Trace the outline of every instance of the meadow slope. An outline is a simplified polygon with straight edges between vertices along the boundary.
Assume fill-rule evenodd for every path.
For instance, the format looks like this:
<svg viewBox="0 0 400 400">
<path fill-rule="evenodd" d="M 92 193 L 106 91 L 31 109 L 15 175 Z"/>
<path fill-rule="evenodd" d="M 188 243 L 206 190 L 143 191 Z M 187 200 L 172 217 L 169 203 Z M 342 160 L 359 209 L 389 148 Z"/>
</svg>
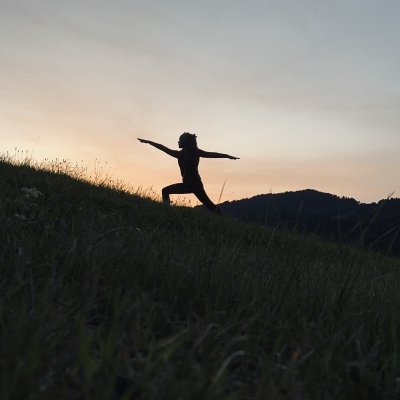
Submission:
<svg viewBox="0 0 400 400">
<path fill-rule="evenodd" d="M 400 322 L 399 259 L 386 257 L 292 233 L 284 233 L 212 215 L 203 211 L 182 207 L 165 207 L 155 200 L 128 193 L 107 183 L 95 185 L 65 174 L 62 167 L 51 172 L 28 165 L 16 165 L 4 158 L 0 166 L 0 399 L 199 399 L 366 399 L 395 398 L 400 395 Z"/>
</svg>

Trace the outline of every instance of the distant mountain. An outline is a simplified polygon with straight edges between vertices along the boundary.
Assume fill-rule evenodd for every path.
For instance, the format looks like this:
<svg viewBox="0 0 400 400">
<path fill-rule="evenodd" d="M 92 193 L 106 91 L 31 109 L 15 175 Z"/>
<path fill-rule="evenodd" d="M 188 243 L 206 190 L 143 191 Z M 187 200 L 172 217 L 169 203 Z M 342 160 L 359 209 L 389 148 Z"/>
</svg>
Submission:
<svg viewBox="0 0 400 400">
<path fill-rule="evenodd" d="M 273 194 L 264 194 L 240 200 L 221 203 L 220 207 L 225 215 L 236 217 L 242 220 L 260 223 L 269 226 L 315 234 L 321 237 L 348 243 L 359 244 L 367 248 L 381 251 L 393 255 L 400 255 L 400 199 L 390 199 L 368 204 L 362 203 L 352 198 L 342 197 L 310 189 L 305 190 Z"/>
</svg>

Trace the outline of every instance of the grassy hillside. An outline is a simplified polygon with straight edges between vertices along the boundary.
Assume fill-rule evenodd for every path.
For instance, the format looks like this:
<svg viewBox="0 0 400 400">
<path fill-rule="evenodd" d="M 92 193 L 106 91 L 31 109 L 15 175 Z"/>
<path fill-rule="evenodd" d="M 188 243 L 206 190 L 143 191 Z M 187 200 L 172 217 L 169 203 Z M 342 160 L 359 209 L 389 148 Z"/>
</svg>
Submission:
<svg viewBox="0 0 400 400">
<path fill-rule="evenodd" d="M 165 207 L 153 200 L 124 192 L 120 186 L 93 185 L 65 174 L 66 168 L 53 164 L 52 173 L 25 165 L 14 166 L 7 158 L 0 162 L 0 395 L 1 399 L 220 399 L 363 399 L 394 398 L 400 394 L 399 333 L 400 309 L 399 260 L 318 241 L 314 238 L 276 232 L 183 207 Z"/>
</svg>

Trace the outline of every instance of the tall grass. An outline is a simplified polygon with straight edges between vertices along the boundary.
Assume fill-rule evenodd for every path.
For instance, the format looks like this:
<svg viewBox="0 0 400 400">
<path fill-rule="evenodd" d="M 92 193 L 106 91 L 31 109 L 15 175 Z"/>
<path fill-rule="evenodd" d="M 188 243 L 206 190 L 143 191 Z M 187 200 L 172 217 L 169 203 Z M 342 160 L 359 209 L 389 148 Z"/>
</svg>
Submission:
<svg viewBox="0 0 400 400">
<path fill-rule="evenodd" d="M 94 183 L 78 170 L 67 168 L 64 160 L 42 167 L 9 159 L 4 156 L 0 164 L 0 236 L 0 399 L 53 399 L 57 398 L 130 399 L 353 399 L 395 398 L 400 395 L 399 332 L 400 311 L 399 260 L 294 234 L 287 234 L 237 222 L 185 207 L 165 207 L 152 198 L 135 194 L 120 184 Z"/>
</svg>

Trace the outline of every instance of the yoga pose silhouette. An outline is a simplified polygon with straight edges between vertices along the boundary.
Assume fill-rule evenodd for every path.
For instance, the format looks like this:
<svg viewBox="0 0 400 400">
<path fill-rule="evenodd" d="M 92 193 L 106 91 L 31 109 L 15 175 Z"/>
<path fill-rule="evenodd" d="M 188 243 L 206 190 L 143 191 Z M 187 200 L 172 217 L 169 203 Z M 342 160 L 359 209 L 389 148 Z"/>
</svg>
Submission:
<svg viewBox="0 0 400 400">
<path fill-rule="evenodd" d="M 202 150 L 197 147 L 196 135 L 186 132 L 180 136 L 178 144 L 182 150 L 172 150 L 160 144 L 144 139 L 137 138 L 142 143 L 146 143 L 151 145 L 173 157 L 177 158 L 182 177 L 182 183 L 173 184 L 163 188 L 162 193 L 163 202 L 170 205 L 170 194 L 184 194 L 193 193 L 198 199 L 203 204 L 212 211 L 220 214 L 221 212 L 217 206 L 213 203 L 206 193 L 200 176 L 198 170 L 198 166 L 200 157 L 207 158 L 226 158 L 236 160 L 239 158 L 224 154 L 213 152 L 207 152 Z"/>
</svg>

